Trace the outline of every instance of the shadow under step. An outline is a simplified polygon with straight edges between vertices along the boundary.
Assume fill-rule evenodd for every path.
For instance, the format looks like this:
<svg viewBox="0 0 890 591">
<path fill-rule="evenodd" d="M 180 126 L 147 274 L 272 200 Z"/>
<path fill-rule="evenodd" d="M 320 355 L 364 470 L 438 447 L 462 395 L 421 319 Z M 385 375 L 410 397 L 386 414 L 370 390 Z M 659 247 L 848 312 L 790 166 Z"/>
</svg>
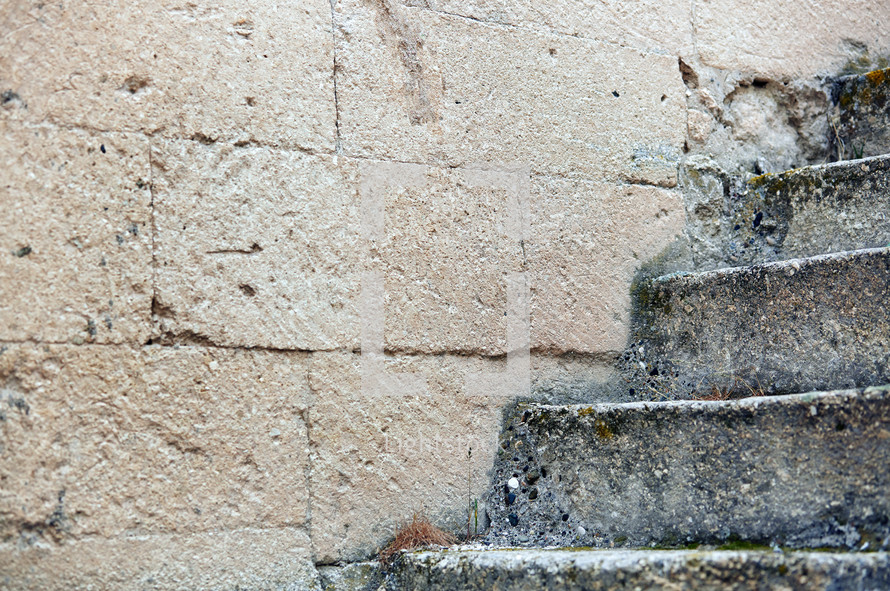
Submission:
<svg viewBox="0 0 890 591">
<path fill-rule="evenodd" d="M 673 546 L 691 543 L 721 543 L 733 539 L 791 547 L 827 547 L 887 549 L 890 542 L 890 474 L 890 386 L 867 389 L 742 399 L 722 402 L 694 401 L 556 406 L 520 405 L 503 430 L 486 507 L 492 524 L 487 539 L 494 545 L 525 546 Z"/>
<path fill-rule="evenodd" d="M 631 344 L 621 361 L 630 396 L 650 400 L 688 398 L 692 393 L 749 395 L 753 392 L 775 394 L 858 387 L 890 382 L 890 314 L 886 305 L 890 298 L 890 248 L 878 248 L 699 273 L 679 273 L 641 282 L 635 288 L 634 332 Z"/>
<path fill-rule="evenodd" d="M 453 550 L 407 554 L 398 569 L 394 589 L 429 591 L 527 591 L 548 589 L 567 591 L 670 589 L 674 590 L 777 589 L 804 591 L 851 589 L 865 591 L 890 589 L 890 556 L 886 553 L 861 553 L 855 554 L 808 552 L 656 550 L 521 550 L 503 549 L 499 550 Z"/>
</svg>

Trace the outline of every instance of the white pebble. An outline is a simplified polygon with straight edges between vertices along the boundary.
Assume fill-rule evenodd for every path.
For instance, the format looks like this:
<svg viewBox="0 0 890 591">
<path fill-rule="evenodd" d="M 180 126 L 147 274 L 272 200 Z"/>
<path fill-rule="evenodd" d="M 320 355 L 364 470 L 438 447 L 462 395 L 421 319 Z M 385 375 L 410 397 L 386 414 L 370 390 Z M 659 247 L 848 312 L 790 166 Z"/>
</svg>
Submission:
<svg viewBox="0 0 890 591">
<path fill-rule="evenodd" d="M 519 482 L 517 478 L 514 477 L 509 479 L 507 484 L 508 488 L 513 489 L 518 489 L 519 487 Z"/>
</svg>

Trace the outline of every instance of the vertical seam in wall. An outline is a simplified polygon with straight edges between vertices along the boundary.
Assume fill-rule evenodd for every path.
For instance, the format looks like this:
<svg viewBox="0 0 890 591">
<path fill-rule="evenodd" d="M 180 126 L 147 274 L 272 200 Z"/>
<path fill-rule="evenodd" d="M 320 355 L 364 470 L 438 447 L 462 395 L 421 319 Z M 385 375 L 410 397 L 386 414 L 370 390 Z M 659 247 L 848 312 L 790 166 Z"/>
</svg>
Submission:
<svg viewBox="0 0 890 591">
<path fill-rule="evenodd" d="M 333 72 L 332 70 L 333 89 L 335 108 L 335 153 L 338 154 L 342 153 L 340 133 L 340 124 L 339 101 L 337 83 L 337 42 L 336 31 L 335 4 L 336 0 L 330 0 L 331 12 L 332 36 Z"/>
<path fill-rule="evenodd" d="M 157 299 L 158 292 L 157 285 L 156 235 L 157 228 L 156 223 L 155 205 L 154 178 L 153 174 L 154 170 L 153 163 L 151 136 L 147 138 L 148 150 L 149 176 L 150 212 L 151 234 L 150 246 L 151 250 L 151 301 L 149 309 L 149 342 L 152 338 L 154 333 L 153 317 L 154 313 L 154 305 Z"/>
<path fill-rule="evenodd" d="M 699 54 L 697 44 L 696 12 L 696 0 L 691 0 L 690 9 L 690 19 L 693 49 L 695 57 L 698 58 Z"/>
<path fill-rule="evenodd" d="M 304 420 L 306 431 L 306 447 L 307 459 L 304 474 L 306 493 L 306 528 L 308 537 L 310 554 L 313 564 L 317 562 L 317 554 L 313 529 L 312 514 L 313 497 L 312 490 L 313 460 L 311 428 L 312 410 L 314 404 L 314 393 L 311 382 L 312 367 L 315 357 L 314 353 L 310 352 L 306 356 L 306 400 Z"/>
</svg>

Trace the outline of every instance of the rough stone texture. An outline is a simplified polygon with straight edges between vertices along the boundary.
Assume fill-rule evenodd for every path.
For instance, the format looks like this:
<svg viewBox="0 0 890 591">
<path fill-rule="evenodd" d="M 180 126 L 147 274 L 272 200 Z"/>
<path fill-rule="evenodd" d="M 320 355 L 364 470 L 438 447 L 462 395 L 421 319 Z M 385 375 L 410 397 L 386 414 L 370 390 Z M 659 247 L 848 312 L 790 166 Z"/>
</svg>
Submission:
<svg viewBox="0 0 890 591">
<path fill-rule="evenodd" d="M 780 173 L 762 175 L 743 182 L 731 179 L 711 162 L 695 160 L 681 170 L 681 182 L 686 190 L 687 228 L 696 269 L 701 270 L 758 263 L 890 245 L 890 157 L 876 157 L 863 160 L 805 167 Z"/>
<path fill-rule="evenodd" d="M 643 282 L 636 287 L 638 325 L 632 343 L 625 355 L 630 386 L 645 398 L 685 397 L 694 392 L 750 393 L 752 389 L 774 394 L 890 383 L 890 348 L 887 341 L 890 322 L 883 303 L 890 297 L 890 248 L 881 248 L 694 274 L 675 274 Z"/>
<path fill-rule="evenodd" d="M 533 185 L 531 213 L 533 237 L 526 249 L 531 280 L 531 344 L 537 350 L 556 352 L 606 353 L 621 351 L 626 345 L 630 329 L 631 310 L 630 284 L 641 265 L 660 254 L 683 230 L 684 220 L 682 199 L 676 192 L 653 187 L 626 186 L 548 178 L 537 179 Z"/>
<path fill-rule="evenodd" d="M 356 307 L 360 288 L 361 243 L 357 172 L 355 163 L 337 158 L 261 148 L 208 145 L 186 141 L 168 141 L 152 146 L 156 226 L 157 292 L 154 310 L 158 333 L 185 340 L 208 339 L 216 344 L 314 350 L 357 346 L 359 330 Z"/>
<path fill-rule="evenodd" d="M 22 545 L 13 543 L 0 543 L 0 561 L 4 565 L 0 576 L 0 587 L 10 591 L 28 590 L 67 591 L 74 589 L 102 589 L 176 591 L 203 589 L 237 589 L 245 591 L 318 591 L 318 580 L 308 547 L 308 537 L 301 528 L 247 529 L 224 532 L 204 532 L 192 535 L 129 536 L 111 539 L 96 538 L 53 544 Z"/>
<path fill-rule="evenodd" d="M 890 68 L 874 71 L 861 75 L 842 78 L 835 82 L 833 120 L 833 143 L 834 155 L 838 160 L 853 159 L 879 155 L 890 154 L 890 84 Z"/>
<path fill-rule="evenodd" d="M 765 175 L 749 180 L 743 194 L 737 196 L 732 204 L 728 224 L 730 239 L 727 255 L 743 264 L 812 256 L 820 254 L 886 246 L 890 245 L 890 156 L 863 160 L 808 167 L 783 173 Z"/>
<path fill-rule="evenodd" d="M 890 586 L 890 557 L 885 553 L 855 555 L 851 554 L 799 553 L 782 554 L 750 551 L 639 551 L 490 550 L 429 552 L 408 555 L 400 571 L 400 589 L 448 591 L 470 591 L 496 589 L 503 591 L 526 591 L 552 589 L 562 591 L 641 590 L 720 590 L 730 588 L 738 590 L 784 589 L 798 591 L 849 589 L 876 591 Z"/>
<path fill-rule="evenodd" d="M 353 563 L 342 566 L 322 566 L 318 567 L 321 591 L 379 591 L 384 582 L 384 574 L 379 561 Z"/>
<path fill-rule="evenodd" d="M 388 2 L 371 5 L 354 0 L 335 3 L 337 47 L 337 81 L 341 145 L 346 155 L 458 166 L 482 163 L 497 165 L 518 163 L 538 172 L 573 174 L 671 186 L 676 185 L 676 168 L 685 134 L 684 90 L 675 58 L 592 41 L 482 23 Z"/>
<path fill-rule="evenodd" d="M 284 5 L 268 3 L 249 5 L 233 0 L 221 2 L 137 1 L 118 0 L 99 6 L 81 3 L 33 3 L 15 0 L 0 8 L 0 22 L 7 33 L 0 42 L 0 91 L 4 93 L 2 116 L 61 123 L 105 130 L 136 131 L 178 137 L 194 137 L 204 140 L 254 141 L 333 152 L 336 119 L 333 83 L 333 46 L 330 5 L 326 0 L 314 0 Z"/>
<path fill-rule="evenodd" d="M 528 170 L 501 172 L 312 156 L 288 151 L 171 141 L 153 147 L 157 280 L 154 310 L 158 336 L 173 342 L 209 340 L 216 344 L 310 350 L 353 349 L 360 347 L 362 270 L 379 270 L 384 280 L 384 343 L 387 351 L 504 354 L 507 350 L 508 274 L 527 270 L 531 286 L 531 345 L 535 350 L 603 354 L 622 350 L 629 331 L 631 282 L 640 264 L 661 252 L 682 231 L 682 206 L 678 193 L 657 187 L 629 186 L 529 175 Z M 382 209 L 383 232 L 366 239 L 364 225 L 374 202 Z"/>
<path fill-rule="evenodd" d="M 454 356 L 393 358 L 386 363 L 386 373 L 420 374 L 395 378 L 396 386 L 377 388 L 367 382 L 364 391 L 359 354 L 314 353 L 309 381 L 313 397 L 310 411 L 312 538 L 319 563 L 365 559 L 380 550 L 391 538 L 399 524 L 409 521 L 414 512 L 425 512 L 435 524 L 451 531 L 466 533 L 468 496 L 478 500 L 485 490 L 501 420 L 500 404 L 509 394 L 495 391 L 498 375 L 491 376 L 491 391 L 468 388 L 465 382 L 473 372 L 503 372 L 505 363 Z M 484 505 L 480 507 L 480 533 L 484 527 Z M 467 447 L 472 447 L 472 458 L 467 458 Z"/>
<path fill-rule="evenodd" d="M 593 39 L 670 55 L 684 55 L 693 53 L 692 4 L 690 0 L 671 0 L 664 2 L 647 1 L 630 3 L 615 0 L 601 1 L 586 0 L 578 1 L 558 1 L 543 3 L 532 0 L 410 0 L 408 4 L 428 7 L 438 11 L 491 22 L 560 33 L 583 38 Z"/>
<path fill-rule="evenodd" d="M 750 173 L 754 175 L 781 171 L 826 161 L 830 127 L 826 114 L 830 105 L 830 90 L 822 81 L 811 79 L 785 81 L 743 72 L 725 71 L 702 64 L 700 60 L 681 61 L 681 70 L 687 89 L 687 131 L 685 167 L 694 166 L 701 160 L 709 161 L 732 175 Z"/>
<path fill-rule="evenodd" d="M 475 352 L 497 355 L 507 353 L 508 274 L 524 270 L 524 255 L 528 248 L 528 171 L 505 172 L 439 168 L 407 164 L 366 163 L 363 167 L 363 180 L 374 174 L 386 176 L 385 183 L 376 188 L 377 200 L 384 208 L 384 233 L 372 240 L 372 259 L 369 267 L 381 272 L 385 286 L 385 348 L 390 351 L 451 352 Z"/>
<path fill-rule="evenodd" d="M 114 133 L 98 134 L 41 126 L 23 125 L 0 120 L 0 309 L 0 339 L 63 342 L 144 342 L 150 331 L 151 271 L 151 224 L 148 141 L 138 136 Z"/>
<path fill-rule="evenodd" d="M 879 388 L 714 402 L 693 401 L 582 406 L 520 406 L 503 432 L 487 505 L 492 524 L 489 539 L 496 544 L 543 545 L 669 545 L 738 539 L 798 547 L 887 547 L 890 543 L 890 501 L 885 493 L 890 482 L 885 460 L 890 450 L 890 386 Z M 518 479 L 520 486 L 511 490 L 509 480 Z"/>
<path fill-rule="evenodd" d="M 306 411 L 307 368 L 305 355 L 219 349 L 152 347 L 135 350 L 123 347 L 4 345 L 0 361 L 0 541 L 27 546 L 91 535 L 113 536 L 171 532 L 186 533 L 248 527 L 303 527 L 307 519 L 307 430 L 303 418 Z"/>
<path fill-rule="evenodd" d="M 705 63 L 721 69 L 747 71 L 782 79 L 832 73 L 865 54 L 880 55 L 890 50 L 890 39 L 883 24 L 890 15 L 890 9 L 885 3 L 868 0 L 831 0 L 810 4 L 789 0 L 740 4 L 731 0 L 707 0 L 695 3 L 695 33 L 696 47 Z"/>
</svg>

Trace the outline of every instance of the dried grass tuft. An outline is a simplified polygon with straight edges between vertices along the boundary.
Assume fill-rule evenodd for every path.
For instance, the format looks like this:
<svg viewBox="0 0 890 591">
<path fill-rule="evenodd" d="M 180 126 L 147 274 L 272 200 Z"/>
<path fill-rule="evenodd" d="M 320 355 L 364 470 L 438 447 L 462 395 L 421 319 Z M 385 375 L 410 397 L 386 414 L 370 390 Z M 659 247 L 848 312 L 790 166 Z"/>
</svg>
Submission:
<svg viewBox="0 0 890 591">
<path fill-rule="evenodd" d="M 414 514 L 410 523 L 401 526 L 397 532 L 393 541 L 379 553 L 379 558 L 382 563 L 389 564 L 397 557 L 402 550 L 412 551 L 433 546 L 448 546 L 454 544 L 457 540 L 455 536 L 444 531 L 429 522 L 425 516 Z"/>
</svg>

